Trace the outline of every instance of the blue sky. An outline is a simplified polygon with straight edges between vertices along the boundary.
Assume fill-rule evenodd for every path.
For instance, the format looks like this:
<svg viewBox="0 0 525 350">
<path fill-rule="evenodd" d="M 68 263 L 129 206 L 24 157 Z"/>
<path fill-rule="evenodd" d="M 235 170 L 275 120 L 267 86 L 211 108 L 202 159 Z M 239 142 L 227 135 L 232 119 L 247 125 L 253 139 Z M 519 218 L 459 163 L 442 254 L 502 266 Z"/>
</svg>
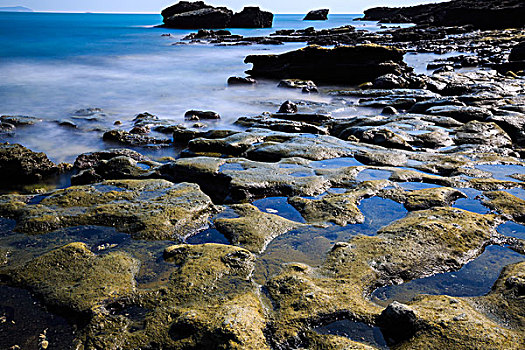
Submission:
<svg viewBox="0 0 525 350">
<path fill-rule="evenodd" d="M 390 0 L 332 0 L 326 1 L 308 0 L 208 0 L 204 2 L 214 5 L 220 5 L 229 7 L 235 10 L 239 10 L 246 5 L 256 5 L 276 13 L 304 13 L 311 9 L 324 8 L 330 8 L 333 13 L 361 13 L 364 9 L 376 6 L 402 6 L 434 2 L 439 2 L 439 0 L 400 0 L 396 1 Z M 179 1 L 177 0 L 0 0 L 0 6 L 23 6 L 28 7 L 36 11 L 95 12 L 125 12 L 158 13 L 163 8 Z"/>
</svg>

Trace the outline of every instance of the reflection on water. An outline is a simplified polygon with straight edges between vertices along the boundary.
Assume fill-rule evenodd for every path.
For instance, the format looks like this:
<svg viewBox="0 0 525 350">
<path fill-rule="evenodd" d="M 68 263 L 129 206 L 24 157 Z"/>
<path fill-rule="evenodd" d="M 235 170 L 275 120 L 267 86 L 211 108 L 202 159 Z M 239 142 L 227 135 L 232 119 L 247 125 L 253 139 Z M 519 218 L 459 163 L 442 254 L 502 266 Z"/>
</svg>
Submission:
<svg viewBox="0 0 525 350">
<path fill-rule="evenodd" d="M 73 349 L 73 342 L 75 334 L 75 328 L 65 319 L 50 312 L 27 290 L 0 285 L 0 349 L 15 349 L 14 346 L 18 346 L 17 349 L 39 349 L 39 336 L 45 332 L 46 339 L 53 349 Z"/>
<path fill-rule="evenodd" d="M 507 265 L 525 261 L 525 256 L 515 252 L 507 248 L 498 246 L 489 246 L 479 257 L 467 264 L 458 271 L 439 274 L 430 277 L 414 280 L 400 285 L 388 286 L 380 288 L 373 292 L 371 300 L 380 305 L 385 306 L 394 301 L 405 303 L 411 300 L 416 296 L 420 294 L 445 295 L 461 297 L 466 297 L 481 296 L 487 294 L 499 276 L 503 268 Z"/>
<path fill-rule="evenodd" d="M 381 331 L 379 327 L 370 326 L 364 323 L 347 320 L 339 320 L 324 326 L 319 326 L 314 329 L 317 333 L 325 335 L 335 335 L 349 338 L 354 341 L 361 342 L 372 346 L 378 349 L 388 349 L 388 347 Z"/>
<path fill-rule="evenodd" d="M 326 255 L 337 242 L 345 242 L 355 235 L 375 235 L 378 229 L 406 216 L 407 211 L 402 205 L 391 200 L 378 197 L 363 199 L 359 207 L 365 218 L 364 224 L 348 225 L 343 227 L 333 224 L 324 227 L 308 226 L 293 230 L 275 239 L 268 245 L 267 249 L 256 262 L 256 270 L 255 277 L 258 282 L 262 283 L 271 276 L 279 272 L 282 264 L 290 262 L 299 262 L 314 266 L 322 264 Z M 286 217 L 283 210 L 287 207 L 283 207 L 279 215 Z"/>
</svg>

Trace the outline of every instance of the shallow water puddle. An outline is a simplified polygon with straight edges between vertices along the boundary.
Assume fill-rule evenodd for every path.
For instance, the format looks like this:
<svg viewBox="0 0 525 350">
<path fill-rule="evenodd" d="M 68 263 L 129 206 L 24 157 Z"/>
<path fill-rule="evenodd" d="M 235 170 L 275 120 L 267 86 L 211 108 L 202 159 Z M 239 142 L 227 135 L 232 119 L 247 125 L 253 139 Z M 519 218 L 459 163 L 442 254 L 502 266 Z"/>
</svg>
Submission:
<svg viewBox="0 0 525 350">
<path fill-rule="evenodd" d="M 488 214 L 491 210 L 482 204 L 482 202 L 478 199 L 482 196 L 482 192 L 474 189 L 465 188 L 467 189 L 460 189 L 461 193 L 462 192 L 469 197 L 467 198 L 461 198 L 455 201 L 455 203 L 451 206 L 453 207 L 480 214 Z"/>
<path fill-rule="evenodd" d="M 509 176 L 515 174 L 525 174 L 525 166 L 519 165 L 506 165 L 498 164 L 496 165 L 477 165 L 476 168 L 480 170 L 492 173 L 494 178 L 498 180 L 503 180 L 507 181 L 522 182 Z"/>
<path fill-rule="evenodd" d="M 318 161 L 314 161 L 310 163 L 310 166 L 314 168 L 327 169 L 333 169 L 345 167 L 356 166 L 363 166 L 363 164 L 352 157 L 342 157 L 340 158 L 335 158 L 326 160 Z"/>
<path fill-rule="evenodd" d="M 430 184 L 421 182 L 403 182 L 401 183 L 397 183 L 398 186 L 408 191 L 422 190 L 423 189 L 435 188 L 444 187 L 439 185 L 434 184 Z"/>
<path fill-rule="evenodd" d="M 497 227 L 497 231 L 501 234 L 509 237 L 513 237 L 521 239 L 525 239 L 525 226 L 520 224 L 515 223 L 511 221 L 509 221 Z"/>
<path fill-rule="evenodd" d="M 46 338 L 51 349 L 68 349 L 72 348 L 74 337 L 75 328 L 65 319 L 50 312 L 35 298 L 27 290 L 0 285 L 0 349 L 9 349 L 16 345 L 21 349 L 39 349 L 39 335 L 46 331 Z"/>
<path fill-rule="evenodd" d="M 385 307 L 392 302 L 396 301 L 404 303 L 408 302 L 419 294 L 446 295 L 457 297 L 468 297 L 481 296 L 488 293 L 499 276 L 502 270 L 505 266 L 523 261 L 525 261 L 525 256 L 515 252 L 507 248 L 499 246 L 489 246 L 479 257 L 465 265 L 459 271 L 443 273 L 428 277 L 415 280 L 399 285 L 388 286 L 377 289 L 372 293 L 371 300 L 377 304 Z"/>
<path fill-rule="evenodd" d="M 304 219 L 298 211 L 292 206 L 288 202 L 288 197 L 269 197 L 263 199 L 257 200 L 252 203 L 255 206 L 261 211 L 266 213 L 278 215 L 289 220 L 296 221 L 296 222 L 305 223 Z"/>
<path fill-rule="evenodd" d="M 385 180 L 389 179 L 392 174 L 390 171 L 373 169 L 366 169 L 358 173 L 355 181 L 360 182 L 378 180 Z"/>
<path fill-rule="evenodd" d="M 324 335 L 333 335 L 345 337 L 357 342 L 361 342 L 380 349 L 388 349 L 388 347 L 381 331 L 379 327 L 370 326 L 364 323 L 347 320 L 338 320 L 327 325 L 314 328 L 317 333 Z"/>
<path fill-rule="evenodd" d="M 525 200 L 525 189 L 521 188 L 515 188 L 513 189 L 507 190 L 505 191 L 523 200 Z"/>
<path fill-rule="evenodd" d="M 365 217 L 365 220 L 363 224 L 353 225 L 355 229 L 361 231 L 358 233 L 371 235 L 375 234 L 377 230 L 397 220 L 404 218 L 408 212 L 403 205 L 392 200 L 379 197 L 370 197 L 372 198 L 363 199 L 358 207 Z"/>
</svg>

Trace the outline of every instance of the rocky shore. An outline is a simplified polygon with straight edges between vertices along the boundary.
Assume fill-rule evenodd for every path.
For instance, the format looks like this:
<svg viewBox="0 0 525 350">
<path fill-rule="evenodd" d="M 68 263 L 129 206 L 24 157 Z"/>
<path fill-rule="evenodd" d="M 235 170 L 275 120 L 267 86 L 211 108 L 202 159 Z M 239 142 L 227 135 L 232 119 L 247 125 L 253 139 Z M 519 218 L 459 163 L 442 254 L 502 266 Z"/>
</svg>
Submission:
<svg viewBox="0 0 525 350">
<path fill-rule="evenodd" d="M 0 295 L 14 287 L 32 293 L 23 300 L 67 319 L 76 329 L 62 340 L 53 326 L 34 337 L 38 348 L 112 349 L 525 349 L 525 82 L 522 28 L 476 30 L 471 26 L 414 27 L 373 33 L 358 31 L 351 26 L 322 30 L 285 30 L 263 38 L 248 38 L 221 31 L 200 30 L 184 40 L 199 44 L 271 44 L 287 42 L 316 43 L 281 55 L 248 55 L 244 62 L 254 64 L 246 76 L 231 77 L 227 84 L 240 91 L 256 88 L 259 80 L 270 81 L 278 89 L 292 89 L 321 96 L 330 103 L 320 104 L 304 99 L 284 101 L 261 115 L 241 115 L 233 125 L 213 126 L 221 117 L 218 112 L 192 109 L 175 121 L 144 112 L 99 130 L 108 150 L 80 154 L 73 164 L 55 164 L 47 156 L 15 143 L 0 143 L 0 172 L 3 181 L 0 199 Z M 460 293 L 431 279 L 464 270 L 491 246 L 501 247 L 517 261 L 494 271 L 488 267 L 476 277 L 489 293 Z M 179 28 L 224 28 L 239 20 L 226 9 L 210 7 L 201 2 L 181 2 L 163 11 L 166 25 Z M 427 281 L 430 290 L 407 302 L 376 303 L 371 295 L 378 289 L 412 282 Z M 2 133 L 21 133 L 44 122 L 35 117 L 1 116 Z M 407 62 L 407 54 L 455 52 L 428 63 L 428 74 L 416 73 Z M 14 331 L 17 309 L 0 303 L 0 335 Z M 92 119 L 105 113 L 96 108 L 75 113 Z M 341 116 L 337 111 L 350 105 L 361 113 Z M 156 152 L 181 149 L 173 159 Z M 196 14 L 207 21 L 205 27 L 192 21 Z M 57 177 L 67 177 L 66 185 L 58 185 Z"/>
</svg>

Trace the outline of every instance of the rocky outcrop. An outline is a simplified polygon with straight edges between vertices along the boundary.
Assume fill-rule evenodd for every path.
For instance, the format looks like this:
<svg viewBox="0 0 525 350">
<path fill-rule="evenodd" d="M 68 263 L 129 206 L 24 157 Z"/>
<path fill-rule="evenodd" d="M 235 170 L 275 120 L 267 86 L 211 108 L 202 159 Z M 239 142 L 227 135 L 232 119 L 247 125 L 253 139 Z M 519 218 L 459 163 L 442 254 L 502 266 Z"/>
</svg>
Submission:
<svg viewBox="0 0 525 350">
<path fill-rule="evenodd" d="M 397 49 L 374 45 L 361 45 L 357 46 L 341 46 L 330 49 L 317 46 L 310 46 L 297 50 L 278 55 L 251 55 L 246 57 L 245 63 L 253 63 L 253 68 L 246 72 L 255 77 L 261 77 L 277 79 L 289 78 L 311 80 L 318 82 L 346 84 L 353 84 L 371 81 L 380 76 L 390 73 L 395 73 L 399 74 L 407 69 L 406 65 L 403 61 L 404 52 Z"/>
<path fill-rule="evenodd" d="M 510 54 L 509 57 L 509 61 L 525 61 L 525 41 L 523 41 L 517 45 L 512 49 Z"/>
<path fill-rule="evenodd" d="M 273 15 L 271 12 L 263 11 L 258 7 L 245 7 L 242 11 L 233 15 L 229 24 L 229 28 L 271 28 L 273 24 Z"/>
<path fill-rule="evenodd" d="M 318 10 L 313 10 L 308 13 L 303 20 L 327 20 L 328 18 L 329 9 L 320 9 Z"/>
<path fill-rule="evenodd" d="M 379 7 L 366 10 L 363 20 L 380 21 L 384 23 L 401 22 L 412 22 L 418 24 L 422 24 L 438 26 L 459 26 L 468 24 L 481 29 L 492 29 L 521 28 L 525 23 L 525 3 L 520 0 L 455 0 L 447 2 L 398 8 Z"/>
<path fill-rule="evenodd" d="M 209 216 L 217 212 L 209 197 L 201 192 L 198 185 L 186 183 L 176 184 L 162 180 L 122 180 L 118 181 L 107 181 L 94 185 L 76 186 L 54 192 L 46 196 L 37 204 L 31 203 L 32 196 L 6 195 L 0 197 L 0 214 L 17 220 L 16 230 L 28 234 L 41 234 L 61 228 L 76 226 L 91 225 L 114 227 L 123 232 L 129 233 L 136 239 L 161 240 L 167 239 L 178 240 L 198 232 L 207 226 Z"/>
<path fill-rule="evenodd" d="M 164 23 L 164 27 L 180 29 L 201 29 L 205 28 L 209 29 L 222 28 L 265 28 L 272 27 L 273 21 L 273 14 L 269 12 L 260 10 L 258 7 L 246 7 L 240 12 L 235 14 L 229 9 L 225 7 L 215 7 L 208 5 L 201 1 L 194 2 L 180 1 L 180 2 L 163 10 L 162 13 Z"/>
<path fill-rule="evenodd" d="M 50 161 L 46 154 L 34 152 L 21 145 L 15 144 L 4 143 L 0 145 L 0 180 L 2 180 L 4 186 L 14 185 L 29 184 L 42 181 L 46 178 L 57 175 L 63 169 Z"/>
</svg>

